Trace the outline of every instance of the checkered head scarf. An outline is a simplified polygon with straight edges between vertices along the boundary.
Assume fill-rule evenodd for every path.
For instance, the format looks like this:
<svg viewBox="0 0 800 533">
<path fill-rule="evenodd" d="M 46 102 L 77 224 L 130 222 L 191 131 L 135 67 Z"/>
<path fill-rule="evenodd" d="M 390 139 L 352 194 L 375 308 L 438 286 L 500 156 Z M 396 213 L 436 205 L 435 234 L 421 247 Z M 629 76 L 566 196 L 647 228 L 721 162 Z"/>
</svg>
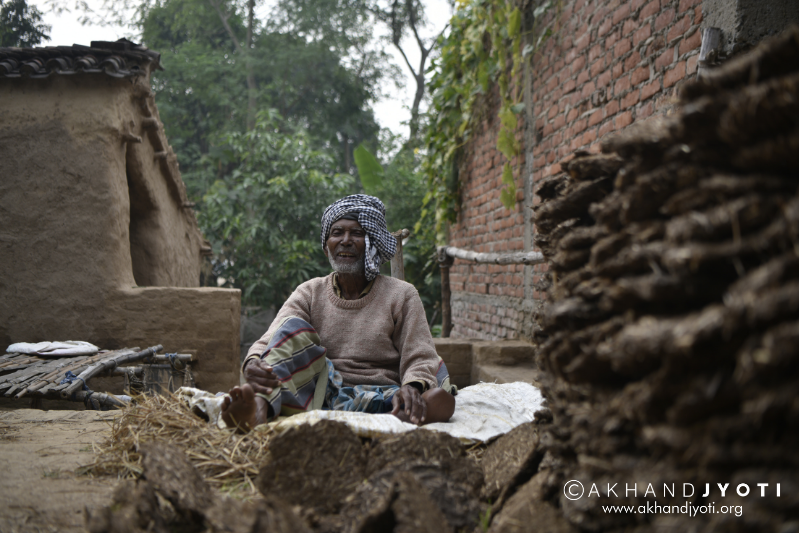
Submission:
<svg viewBox="0 0 800 533">
<path fill-rule="evenodd" d="M 389 233 L 385 219 L 385 206 L 377 197 L 361 194 L 356 194 L 345 197 L 328 206 L 322 215 L 321 224 L 321 243 L 324 250 L 333 223 L 348 215 L 356 215 L 358 223 L 365 231 L 365 274 L 368 282 L 378 276 L 380 265 L 391 260 L 396 251 L 396 239 Z"/>
</svg>

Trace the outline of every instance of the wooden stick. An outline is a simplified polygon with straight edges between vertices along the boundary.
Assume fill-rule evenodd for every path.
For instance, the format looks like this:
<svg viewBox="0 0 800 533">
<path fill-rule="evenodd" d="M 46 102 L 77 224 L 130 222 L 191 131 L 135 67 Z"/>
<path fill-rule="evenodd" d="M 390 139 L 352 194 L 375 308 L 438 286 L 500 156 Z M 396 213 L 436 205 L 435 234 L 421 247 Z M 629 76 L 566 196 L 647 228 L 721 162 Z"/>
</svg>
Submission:
<svg viewBox="0 0 800 533">
<path fill-rule="evenodd" d="M 478 253 L 449 246 L 443 247 L 437 247 L 437 251 L 444 250 L 444 253 L 451 257 L 479 263 L 508 264 L 521 264 L 532 265 L 547 262 L 541 252 L 522 252 L 505 254 L 487 253 Z"/>
<path fill-rule="evenodd" d="M 170 363 L 170 357 L 165 354 L 158 354 L 143 359 L 143 362 L 148 364 L 157 363 Z M 192 354 L 175 354 L 174 358 L 183 363 L 191 362 L 193 358 Z"/>
<path fill-rule="evenodd" d="M 11 354 L 16 357 L 12 357 L 6 358 L 0 365 L 0 369 L 4 369 L 18 365 L 23 365 L 29 363 L 31 363 L 37 359 L 36 357 L 19 354 Z"/>
<path fill-rule="evenodd" d="M 177 370 L 169 364 L 147 364 L 147 365 L 119 367 L 109 370 L 108 375 L 119 376 L 123 376 L 132 371 L 136 376 L 142 375 L 145 369 L 145 368 L 152 369 L 170 370 L 178 372 L 182 372 L 184 370 Z"/>
<path fill-rule="evenodd" d="M 449 267 L 440 267 L 441 277 L 442 318 L 442 325 L 441 338 L 448 338 L 452 329 L 451 306 L 451 294 L 449 276 Z"/>
<path fill-rule="evenodd" d="M 441 334 L 442 338 L 449 338 L 452 327 L 451 302 L 451 292 L 449 276 L 449 270 L 453 263 L 453 257 L 447 254 L 445 247 L 438 247 L 437 250 L 441 276 L 441 298 L 442 320 L 442 330 Z"/>
<path fill-rule="evenodd" d="M 722 48 L 722 30 L 718 28 L 710 27 L 702 29 L 701 40 L 701 48 L 698 59 L 697 68 L 697 75 L 698 79 L 702 79 L 715 62 L 719 59 L 719 54 Z"/>
<path fill-rule="evenodd" d="M 407 238 L 410 234 L 409 229 L 403 229 L 391 234 L 395 237 L 397 244 L 397 249 L 395 255 L 391 261 L 391 277 L 405 281 L 404 272 L 403 249 L 403 239 Z"/>
<path fill-rule="evenodd" d="M 70 396 L 76 401 L 84 402 L 89 393 L 93 399 L 96 399 L 101 406 L 121 408 L 126 407 L 128 404 L 112 394 L 79 390 L 74 393 L 74 396 Z M 35 396 L 39 398 L 50 399 L 60 399 L 60 395 L 51 393 L 41 396 Z"/>
<path fill-rule="evenodd" d="M 69 398 L 72 394 L 81 389 L 88 380 L 99 373 L 115 368 L 119 365 L 141 360 L 163 349 L 163 345 L 157 345 L 133 354 L 126 354 L 101 361 L 91 366 L 85 370 L 68 386 L 60 391 L 61 398 Z"/>
</svg>

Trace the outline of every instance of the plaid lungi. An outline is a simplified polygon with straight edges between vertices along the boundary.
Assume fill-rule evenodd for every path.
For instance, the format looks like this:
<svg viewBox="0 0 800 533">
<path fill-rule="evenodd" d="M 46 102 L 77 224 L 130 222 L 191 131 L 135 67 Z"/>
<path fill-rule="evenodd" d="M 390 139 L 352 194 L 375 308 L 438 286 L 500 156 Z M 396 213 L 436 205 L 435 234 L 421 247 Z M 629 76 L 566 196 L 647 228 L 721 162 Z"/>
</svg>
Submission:
<svg viewBox="0 0 800 533">
<path fill-rule="evenodd" d="M 271 337 L 267 348 L 261 356 L 273 369 L 281 385 L 268 395 L 258 394 L 269 402 L 273 413 L 288 416 L 315 409 L 354 411 L 373 413 L 383 413 L 392 411 L 391 399 L 400 387 L 396 385 L 369 385 L 343 386 L 341 375 L 325 356 L 326 349 L 320 345 L 320 339 L 314 328 L 302 318 L 290 316 L 285 319 Z M 438 385 L 449 392 L 454 393 L 445 364 L 441 359 L 436 376 Z"/>
</svg>

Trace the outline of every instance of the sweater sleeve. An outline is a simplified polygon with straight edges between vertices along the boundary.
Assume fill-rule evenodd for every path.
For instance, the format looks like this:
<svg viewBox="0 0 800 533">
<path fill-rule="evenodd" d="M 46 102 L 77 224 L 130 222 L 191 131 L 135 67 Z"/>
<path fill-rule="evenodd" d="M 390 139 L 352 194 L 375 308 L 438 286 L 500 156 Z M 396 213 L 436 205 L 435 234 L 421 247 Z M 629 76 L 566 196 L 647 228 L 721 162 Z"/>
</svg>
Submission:
<svg viewBox="0 0 800 533">
<path fill-rule="evenodd" d="M 412 286 L 408 286 L 401 311 L 395 318 L 396 322 L 393 337 L 393 342 L 400 355 L 400 367 L 401 383 L 404 385 L 415 381 L 424 383 L 429 389 L 437 387 L 436 375 L 439 360 L 427 322 L 423 305 L 417 292 Z"/>
<path fill-rule="evenodd" d="M 308 283 L 304 283 L 297 287 L 297 288 L 286 301 L 281 308 L 265 334 L 251 346 L 241 368 L 242 372 L 250 360 L 255 359 L 260 359 L 262 355 L 267 348 L 270 340 L 274 332 L 287 317 L 294 316 L 311 323 L 310 314 L 310 310 L 312 298 L 312 291 Z"/>
</svg>

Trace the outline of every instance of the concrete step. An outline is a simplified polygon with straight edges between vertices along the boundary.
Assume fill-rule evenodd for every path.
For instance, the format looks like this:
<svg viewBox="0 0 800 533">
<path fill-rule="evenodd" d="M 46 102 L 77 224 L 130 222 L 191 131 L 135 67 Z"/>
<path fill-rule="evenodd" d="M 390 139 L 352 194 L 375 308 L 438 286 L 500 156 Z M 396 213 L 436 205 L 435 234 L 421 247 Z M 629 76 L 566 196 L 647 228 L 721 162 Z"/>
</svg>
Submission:
<svg viewBox="0 0 800 533">
<path fill-rule="evenodd" d="M 435 338 L 434 342 L 437 352 L 447 365 L 451 382 L 461 388 L 483 381 L 489 382 L 508 383 L 518 381 L 523 381 L 539 386 L 535 383 L 538 373 L 534 362 L 535 347 L 527 341 L 515 340 L 486 341 L 475 339 L 445 338 Z"/>
<path fill-rule="evenodd" d="M 535 352 L 535 347 L 529 342 L 521 340 L 502 340 L 498 341 L 479 341 L 473 342 L 472 348 L 473 352 L 473 364 L 499 365 L 508 366 L 529 365 L 534 362 Z"/>
<path fill-rule="evenodd" d="M 472 341 L 468 339 L 448 338 L 434 338 L 434 343 L 438 354 L 444 361 L 447 367 L 450 377 L 451 383 L 461 388 L 469 386 L 471 377 L 473 360 Z"/>
<path fill-rule="evenodd" d="M 540 378 L 541 372 L 533 365 L 517 365 L 513 366 L 485 364 L 474 364 L 472 371 L 471 382 L 474 384 L 481 382 L 490 382 L 502 384 L 516 382 L 526 382 L 540 388 Z"/>
</svg>

